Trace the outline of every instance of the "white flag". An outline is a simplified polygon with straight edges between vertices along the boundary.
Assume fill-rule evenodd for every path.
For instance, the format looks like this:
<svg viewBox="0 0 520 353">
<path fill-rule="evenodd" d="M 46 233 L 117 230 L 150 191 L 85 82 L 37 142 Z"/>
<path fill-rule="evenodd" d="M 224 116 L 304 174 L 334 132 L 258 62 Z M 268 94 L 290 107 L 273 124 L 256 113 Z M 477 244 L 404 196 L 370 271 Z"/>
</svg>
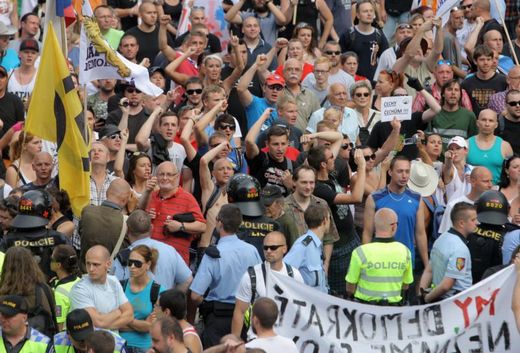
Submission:
<svg viewBox="0 0 520 353">
<path fill-rule="evenodd" d="M 102 36 L 98 26 L 93 16 L 93 12 L 88 1 L 83 1 L 82 12 L 84 17 L 82 25 L 80 43 L 80 65 L 79 80 L 80 84 L 85 84 L 91 81 L 101 79 L 117 79 L 129 82 L 133 82 L 136 88 L 148 95 L 155 97 L 163 93 L 162 89 L 158 87 L 150 81 L 148 71 L 145 67 L 131 62 L 125 58 L 110 46 Z"/>
</svg>

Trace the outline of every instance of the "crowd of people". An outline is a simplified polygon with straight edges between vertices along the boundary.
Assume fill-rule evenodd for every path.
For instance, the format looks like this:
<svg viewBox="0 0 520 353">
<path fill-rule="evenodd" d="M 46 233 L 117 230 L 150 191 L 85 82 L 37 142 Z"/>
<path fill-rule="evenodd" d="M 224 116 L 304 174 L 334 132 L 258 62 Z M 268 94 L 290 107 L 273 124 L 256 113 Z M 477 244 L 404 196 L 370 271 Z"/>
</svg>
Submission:
<svg viewBox="0 0 520 353">
<path fill-rule="evenodd" d="M 513 262 L 520 274 L 520 14 L 514 5 L 497 17 L 496 1 L 460 0 L 443 22 L 427 4 L 418 7 L 409 0 L 359 0 L 354 3 L 332 0 L 223 0 L 229 43 L 214 35 L 218 26 L 206 7 L 184 0 L 97 1 L 93 16 L 107 44 L 131 62 L 147 67 L 150 81 L 163 91 L 156 98 L 143 93 L 135 83 L 108 78 L 78 85 L 80 21 L 67 27 L 68 64 L 85 112 L 90 138 L 90 204 L 73 216 L 68 192 L 60 188 L 58 146 L 24 130 L 24 122 L 35 84 L 42 49 L 44 2 L 0 0 L 0 143 L 4 163 L 0 163 L 0 262 L 0 353 L 203 352 L 298 352 L 294 341 L 275 332 L 278 309 L 265 279 L 272 270 L 326 294 L 370 305 L 399 306 L 433 303 L 458 294 Z M 411 117 L 406 121 L 381 116 L 385 103 L 399 96 L 412 96 Z M 516 283 L 512 306 L 520 330 L 520 282 Z M 182 7 L 189 9 L 189 31 L 180 33 Z"/>
</svg>

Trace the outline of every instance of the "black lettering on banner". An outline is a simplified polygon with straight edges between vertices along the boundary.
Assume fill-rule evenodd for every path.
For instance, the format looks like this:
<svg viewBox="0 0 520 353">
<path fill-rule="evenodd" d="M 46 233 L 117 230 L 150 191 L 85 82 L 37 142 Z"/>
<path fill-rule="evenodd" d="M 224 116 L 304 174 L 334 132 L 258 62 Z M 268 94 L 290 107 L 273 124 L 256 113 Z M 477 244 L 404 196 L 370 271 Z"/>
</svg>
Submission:
<svg viewBox="0 0 520 353">
<path fill-rule="evenodd" d="M 499 344 L 502 337 L 504 342 L 503 351 L 510 350 L 510 333 L 507 321 L 503 321 L 498 332 L 496 337 L 493 339 L 492 326 L 491 322 L 487 322 L 488 345 L 490 351 L 493 352 L 497 351 L 496 349 Z M 502 352 L 502 349 L 497 350 Z"/>
<path fill-rule="evenodd" d="M 301 307 L 305 307 L 306 305 L 305 301 L 293 300 L 293 303 L 298 306 L 294 319 L 292 325 L 293 329 L 294 327 L 295 329 L 298 324 L 301 314 Z"/>
<path fill-rule="evenodd" d="M 477 323 L 472 325 L 465 330 L 455 336 L 454 341 L 454 346 L 457 352 L 462 352 L 462 351 L 470 353 L 482 353 L 483 351 L 482 330 L 481 323 Z M 477 342 L 477 347 L 470 343 L 470 342 Z M 472 333 L 473 329 L 477 333 Z"/>
<path fill-rule="evenodd" d="M 375 353 L 377 349 L 377 352 L 383 353 L 386 353 L 386 346 L 381 344 L 376 344 L 378 345 L 371 345 L 370 347 Z"/>
<path fill-rule="evenodd" d="M 417 328 L 417 333 L 415 334 L 411 333 L 407 335 L 407 338 L 412 339 L 418 338 L 422 337 L 421 327 L 420 320 L 420 310 L 415 310 L 414 312 L 414 316 L 408 320 L 409 325 L 411 323 L 410 328 L 411 330 L 413 326 Z M 407 331 L 408 333 L 408 329 L 407 327 Z"/>
<path fill-rule="evenodd" d="M 303 342 L 300 349 L 300 353 L 310 352 L 311 353 L 318 353 L 319 351 L 319 344 L 313 340 L 307 340 Z M 311 350 L 307 350 L 307 346 L 311 346 Z"/>
<path fill-rule="evenodd" d="M 435 304 L 437 305 L 430 306 L 424 309 L 423 316 L 424 325 L 425 329 L 425 333 L 431 336 L 436 336 L 443 335 L 445 331 L 444 330 L 441 308 L 439 304 Z M 432 318 L 434 326 L 433 328 L 430 326 Z"/>
<path fill-rule="evenodd" d="M 360 330 L 362 334 L 365 339 L 370 340 L 374 339 L 374 338 L 376 334 L 376 316 L 375 314 L 367 313 L 361 313 L 359 317 L 360 329 Z M 371 323 L 371 335 L 367 333 L 365 329 L 366 329 L 368 325 L 370 325 Z M 365 321 L 364 319 L 365 317 L 369 318 Z"/>
<path fill-rule="evenodd" d="M 403 348 L 402 349 L 397 346 L 396 344 L 392 343 L 390 345 L 390 352 L 393 353 L 413 353 L 412 346 L 412 345 L 413 344 L 409 343 Z"/>
<path fill-rule="evenodd" d="M 346 353 L 352 353 L 352 346 L 351 348 L 350 344 L 346 343 L 341 343 L 340 346 L 342 349 L 346 350 Z"/>
<path fill-rule="evenodd" d="M 399 340 L 403 340 L 402 320 L 402 316 L 401 312 L 396 314 L 389 314 L 383 315 L 381 316 L 381 320 L 383 331 L 383 339 L 387 340 L 389 336 L 388 334 L 387 321 L 388 321 L 396 319 L 396 323 L 395 327 L 397 327 L 397 336 Z M 394 337 L 396 336 L 391 336 Z"/>
<path fill-rule="evenodd" d="M 327 335 L 330 334 L 335 328 L 335 338 L 338 339 L 340 338 L 339 316 L 339 306 L 337 305 L 331 305 L 327 307 L 327 312 L 329 321 L 331 324 L 328 329 L 327 331 Z"/>
<path fill-rule="evenodd" d="M 334 343 L 330 344 L 329 348 L 328 353 L 335 353 L 339 351 L 347 353 L 352 353 L 352 347 L 347 343 L 344 342 L 340 343 L 340 348 L 338 349 Z"/>
<path fill-rule="evenodd" d="M 307 324 L 300 328 L 304 331 L 305 331 L 309 329 L 311 325 L 315 325 L 319 328 L 320 336 L 321 338 L 324 334 L 322 324 L 315 305 L 311 303 L 311 307 L 309 317 Z"/>
<path fill-rule="evenodd" d="M 444 342 L 442 347 L 436 342 L 434 347 L 436 348 L 432 350 L 428 344 L 428 342 L 424 341 L 421 342 L 421 348 L 420 352 L 423 353 L 448 353 L 448 349 L 450 342 L 450 340 Z"/>
<path fill-rule="evenodd" d="M 343 313 L 344 313 L 347 320 L 349 321 L 350 325 L 346 329 L 343 337 L 347 339 L 351 331 L 352 333 L 352 338 L 353 342 L 358 340 L 357 325 L 355 319 L 355 317 L 357 312 L 358 311 L 354 309 L 351 313 L 348 308 L 343 308 Z"/>
<path fill-rule="evenodd" d="M 275 298 L 273 298 L 277 301 L 280 301 L 279 315 L 278 318 L 278 325 L 281 326 L 283 325 L 284 314 L 287 307 L 288 301 L 288 299 L 284 297 L 280 296 L 275 296 Z"/>
</svg>

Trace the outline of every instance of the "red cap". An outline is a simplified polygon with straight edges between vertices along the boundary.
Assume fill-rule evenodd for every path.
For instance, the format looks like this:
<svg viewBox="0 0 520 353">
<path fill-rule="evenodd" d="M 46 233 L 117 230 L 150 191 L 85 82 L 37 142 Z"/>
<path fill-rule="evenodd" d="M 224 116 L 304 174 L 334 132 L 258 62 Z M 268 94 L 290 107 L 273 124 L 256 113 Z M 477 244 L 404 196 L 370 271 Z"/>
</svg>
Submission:
<svg viewBox="0 0 520 353">
<path fill-rule="evenodd" d="M 38 52 L 39 52 L 39 46 L 38 42 L 35 39 L 29 38 L 22 40 L 19 50 L 21 51 L 28 50 L 32 50 Z"/>
<path fill-rule="evenodd" d="M 277 74 L 272 74 L 268 76 L 265 82 L 266 82 L 267 85 L 281 84 L 279 85 L 285 86 L 285 81 L 283 77 Z"/>
</svg>

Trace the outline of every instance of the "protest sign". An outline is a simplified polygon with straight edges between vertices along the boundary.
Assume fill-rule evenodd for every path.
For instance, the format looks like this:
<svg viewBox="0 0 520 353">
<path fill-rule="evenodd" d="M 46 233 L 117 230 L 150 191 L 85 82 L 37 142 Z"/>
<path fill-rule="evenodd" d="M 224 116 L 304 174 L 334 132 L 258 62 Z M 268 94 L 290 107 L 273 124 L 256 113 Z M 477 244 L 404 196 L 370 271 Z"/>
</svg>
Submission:
<svg viewBox="0 0 520 353">
<path fill-rule="evenodd" d="M 381 121 L 393 121 L 394 117 L 400 120 L 410 120 L 412 112 L 412 96 L 392 96 L 390 97 L 385 97 L 381 98 Z"/>
</svg>

